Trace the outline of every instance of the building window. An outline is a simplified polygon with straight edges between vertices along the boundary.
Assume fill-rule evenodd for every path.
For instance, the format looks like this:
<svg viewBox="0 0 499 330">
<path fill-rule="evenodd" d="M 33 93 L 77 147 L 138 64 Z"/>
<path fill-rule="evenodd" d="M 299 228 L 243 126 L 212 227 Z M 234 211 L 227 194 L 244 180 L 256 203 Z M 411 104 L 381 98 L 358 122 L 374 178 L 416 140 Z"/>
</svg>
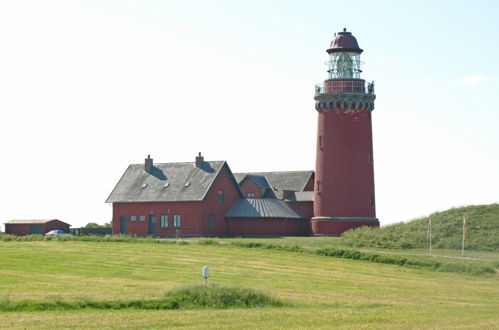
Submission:
<svg viewBox="0 0 499 330">
<path fill-rule="evenodd" d="M 320 135 L 319 138 L 319 147 L 322 148 L 323 148 L 324 144 L 324 140 L 322 135 Z"/>
<path fill-rule="evenodd" d="M 131 216 L 130 217 L 130 222 L 135 222 L 137 219 L 137 217 L 133 215 Z"/>
<path fill-rule="evenodd" d="M 173 227 L 175 228 L 179 228 L 181 225 L 181 215 L 175 214 L 173 217 Z"/>
<path fill-rule="evenodd" d="M 160 218 L 160 227 L 163 228 L 168 228 L 168 215 L 161 215 Z"/>
<path fill-rule="evenodd" d="M 317 192 L 320 192 L 321 190 L 321 182 L 319 181 L 317 181 Z"/>
<path fill-rule="evenodd" d="M 144 222 L 146 221 L 146 216 L 144 215 L 140 215 L 139 217 L 139 221 Z"/>
<path fill-rule="evenodd" d="M 215 228 L 215 215 L 209 215 L 209 228 Z"/>
<path fill-rule="evenodd" d="M 373 207 L 375 206 L 374 196 L 371 195 L 370 198 L 370 206 Z"/>
<path fill-rule="evenodd" d="M 224 190 L 219 190 L 218 195 L 218 201 L 223 204 L 224 202 Z"/>
<path fill-rule="evenodd" d="M 248 198 L 255 198 L 255 194 L 252 192 L 248 192 L 247 195 Z"/>
<path fill-rule="evenodd" d="M 369 152 L 368 155 L 368 162 L 369 164 L 373 164 L 372 152 Z"/>
</svg>

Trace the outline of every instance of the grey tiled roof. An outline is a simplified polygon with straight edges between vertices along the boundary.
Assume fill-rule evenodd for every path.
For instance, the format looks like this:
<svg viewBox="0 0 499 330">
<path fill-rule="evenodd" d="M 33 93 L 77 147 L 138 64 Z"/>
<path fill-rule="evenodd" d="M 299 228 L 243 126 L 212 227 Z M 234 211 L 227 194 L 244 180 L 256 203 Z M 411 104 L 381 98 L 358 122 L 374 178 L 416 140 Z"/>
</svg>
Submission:
<svg viewBox="0 0 499 330">
<path fill-rule="evenodd" d="M 268 183 L 272 189 L 276 188 L 280 191 L 284 190 L 297 191 L 302 191 L 313 173 L 313 171 L 282 171 L 280 172 L 263 172 L 241 173 L 233 173 L 237 180 L 239 184 L 247 175 L 265 177 Z"/>
<path fill-rule="evenodd" d="M 6 224 L 44 224 L 53 221 L 61 221 L 57 219 L 15 219 L 13 220 L 7 221 Z"/>
<path fill-rule="evenodd" d="M 178 201 L 202 201 L 215 179 L 221 169 L 225 166 L 229 173 L 231 173 L 230 169 L 225 161 L 206 161 L 199 168 L 195 166 L 195 162 L 177 163 L 161 163 L 155 164 L 149 173 L 144 170 L 144 164 L 133 164 L 129 166 L 120 180 L 106 201 L 107 203 L 124 202 L 155 202 Z M 234 182 L 237 187 L 235 179 Z"/>
<path fill-rule="evenodd" d="M 253 181 L 258 187 L 263 188 L 270 188 L 270 186 L 265 176 L 262 175 L 258 175 L 248 174 L 245 178 Z"/>
<path fill-rule="evenodd" d="M 238 218 L 303 218 L 297 213 L 291 207 L 281 200 L 273 199 L 240 199 L 230 208 L 225 217 Z"/>
<path fill-rule="evenodd" d="M 300 202 L 313 201 L 314 197 L 314 192 L 312 191 L 301 191 L 299 192 L 294 192 L 289 195 L 286 199 L 286 201 L 290 201 L 294 202 L 295 201 Z"/>
</svg>

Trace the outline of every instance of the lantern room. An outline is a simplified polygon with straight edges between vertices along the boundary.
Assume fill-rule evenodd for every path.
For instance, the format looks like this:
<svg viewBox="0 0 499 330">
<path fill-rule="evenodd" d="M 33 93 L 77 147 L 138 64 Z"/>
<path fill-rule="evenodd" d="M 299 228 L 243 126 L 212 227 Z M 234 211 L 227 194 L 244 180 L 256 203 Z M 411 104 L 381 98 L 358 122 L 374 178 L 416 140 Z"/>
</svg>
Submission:
<svg viewBox="0 0 499 330">
<path fill-rule="evenodd" d="M 327 51 L 330 57 L 329 61 L 327 62 L 328 68 L 329 79 L 360 79 L 361 67 L 360 54 L 364 51 L 359 48 L 356 38 L 344 28 L 342 32 L 337 33 L 330 47 Z"/>
</svg>

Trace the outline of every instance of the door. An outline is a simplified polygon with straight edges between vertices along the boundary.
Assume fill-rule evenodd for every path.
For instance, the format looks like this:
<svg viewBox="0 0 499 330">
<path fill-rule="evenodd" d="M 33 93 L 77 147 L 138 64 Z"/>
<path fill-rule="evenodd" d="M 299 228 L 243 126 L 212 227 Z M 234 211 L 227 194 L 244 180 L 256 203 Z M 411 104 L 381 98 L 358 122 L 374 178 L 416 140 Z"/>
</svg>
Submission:
<svg viewBox="0 0 499 330">
<path fill-rule="evenodd" d="M 128 234 L 127 226 L 128 222 L 128 217 L 126 216 L 120 216 L 120 234 Z"/>
<path fill-rule="evenodd" d="M 149 221 L 148 234 L 151 235 L 156 235 L 156 216 L 154 215 L 150 215 L 149 217 Z"/>
<path fill-rule="evenodd" d="M 41 235 L 42 233 L 42 226 L 40 225 L 30 225 L 30 229 L 29 233 L 32 234 L 36 234 Z"/>
</svg>

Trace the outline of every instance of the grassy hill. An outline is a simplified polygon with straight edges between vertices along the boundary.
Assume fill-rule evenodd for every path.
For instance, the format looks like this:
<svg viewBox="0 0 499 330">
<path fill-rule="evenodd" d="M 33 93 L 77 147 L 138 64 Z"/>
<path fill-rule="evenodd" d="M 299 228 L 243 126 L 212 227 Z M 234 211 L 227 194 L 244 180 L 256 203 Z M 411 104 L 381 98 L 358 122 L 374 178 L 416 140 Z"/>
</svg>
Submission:
<svg viewBox="0 0 499 330">
<path fill-rule="evenodd" d="M 276 249 L 250 248 L 229 244 L 163 244 L 145 239 L 137 243 L 130 242 L 39 241 L 0 241 L 0 304 L 12 306 L 27 301 L 60 306 L 62 310 L 28 311 L 24 310 L 0 312 L 0 328 L 149 328 L 181 327 L 214 329 L 229 328 L 265 328 L 328 329 L 333 327 L 352 328 L 493 328 L 499 326 L 499 290 L 497 274 L 481 276 L 437 272 L 362 261 L 329 257 L 315 254 Z M 259 308 L 182 308 L 175 310 L 159 310 L 126 308 L 102 310 L 90 307 L 94 301 L 105 307 L 106 302 L 160 301 L 176 288 L 203 282 L 200 269 L 205 265 L 210 265 L 210 283 L 221 285 L 252 288 L 285 302 L 283 307 L 270 306 Z M 88 307 L 74 310 L 62 308 L 75 304 Z"/>
<path fill-rule="evenodd" d="M 491 204 L 489 205 L 479 205 L 455 208 L 432 214 L 432 243 L 435 248 L 444 249 L 461 249 L 463 214 L 467 216 L 467 235 L 464 249 L 482 251 L 499 251 L 499 204 Z M 363 228 L 349 231 L 343 235 L 341 244 L 353 247 L 399 248 L 406 249 L 427 247 L 429 242 L 428 227 L 428 216 L 405 223 L 399 223 L 386 226 L 379 229 Z"/>
</svg>

